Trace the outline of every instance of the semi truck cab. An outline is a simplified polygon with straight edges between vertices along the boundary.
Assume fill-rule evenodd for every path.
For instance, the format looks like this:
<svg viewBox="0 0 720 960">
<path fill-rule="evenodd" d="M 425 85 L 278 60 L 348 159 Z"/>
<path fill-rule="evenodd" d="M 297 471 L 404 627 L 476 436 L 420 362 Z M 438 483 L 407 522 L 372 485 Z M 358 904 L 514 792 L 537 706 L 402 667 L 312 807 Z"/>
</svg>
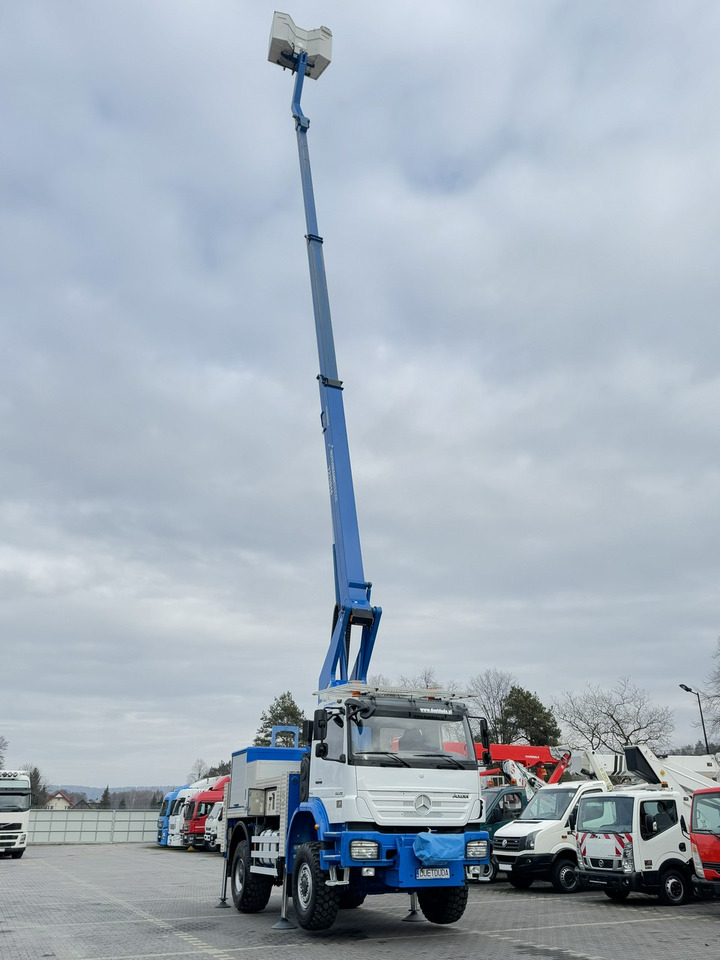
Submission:
<svg viewBox="0 0 720 960">
<path fill-rule="evenodd" d="M 30 777 L 26 771 L 8 770 L 0 770 L 0 856 L 8 856 L 14 859 L 20 859 L 25 853 L 29 828 L 29 814 L 32 803 L 32 794 Z"/>
</svg>

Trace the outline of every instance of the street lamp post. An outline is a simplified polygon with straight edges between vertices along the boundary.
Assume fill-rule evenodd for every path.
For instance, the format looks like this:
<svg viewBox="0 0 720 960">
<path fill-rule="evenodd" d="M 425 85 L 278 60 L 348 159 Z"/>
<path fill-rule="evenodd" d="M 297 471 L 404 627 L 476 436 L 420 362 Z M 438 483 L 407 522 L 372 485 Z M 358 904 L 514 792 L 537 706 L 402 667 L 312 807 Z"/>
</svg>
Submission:
<svg viewBox="0 0 720 960">
<path fill-rule="evenodd" d="M 680 688 L 689 693 L 696 695 L 698 700 L 698 705 L 706 750 L 706 754 L 710 754 L 709 748 L 701 702 L 701 694 L 692 688 L 682 683 L 679 684 Z"/>
</svg>

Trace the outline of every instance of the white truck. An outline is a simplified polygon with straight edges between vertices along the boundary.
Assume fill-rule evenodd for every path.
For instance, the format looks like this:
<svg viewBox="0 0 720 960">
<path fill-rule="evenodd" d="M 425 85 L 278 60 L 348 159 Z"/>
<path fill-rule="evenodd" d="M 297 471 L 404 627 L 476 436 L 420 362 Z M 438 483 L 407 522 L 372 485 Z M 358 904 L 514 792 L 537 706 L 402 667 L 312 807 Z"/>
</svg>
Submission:
<svg viewBox="0 0 720 960">
<path fill-rule="evenodd" d="M 29 814 L 32 803 L 31 776 L 25 771 L 2 769 L 0 773 L 0 856 L 5 855 L 15 859 L 20 859 L 26 850 L 29 827 Z"/>
<path fill-rule="evenodd" d="M 658 757 L 646 745 L 625 748 L 627 770 L 644 781 L 644 785 L 615 789 L 609 796 L 583 799 L 578 807 L 573 826 L 577 846 L 579 883 L 584 887 L 602 889 L 611 900 L 623 902 L 633 891 L 656 895 L 663 905 L 681 905 L 691 897 L 693 869 L 691 841 L 688 830 L 693 792 L 716 783 L 718 768 L 714 758 Z"/>
<path fill-rule="evenodd" d="M 323 253 L 315 208 L 307 140 L 309 122 L 300 105 L 304 79 L 318 77 L 330 63 L 332 33 L 324 27 L 308 31 L 297 28 L 288 15 L 275 12 L 268 59 L 294 72 L 295 80 L 291 105 L 298 147 L 305 212 L 307 247 L 320 370 L 318 380 L 332 518 L 335 601 L 329 646 L 318 678 L 318 707 L 304 732 L 305 747 L 250 746 L 233 754 L 227 813 L 227 848 L 222 897 L 229 876 L 234 906 L 243 913 L 259 912 L 267 905 L 273 886 L 282 886 L 281 925 L 290 926 L 286 913 L 291 890 L 295 919 L 306 930 L 325 930 L 333 924 L 340 907 L 359 907 L 367 895 L 402 892 L 410 895 L 411 915 L 420 907 L 427 920 L 443 925 L 457 921 L 466 909 L 469 878 L 482 876 L 489 862 L 489 836 L 480 823 L 482 805 L 475 745 L 465 704 L 434 690 L 381 690 L 367 684 L 367 673 L 383 610 L 370 602 L 371 584 L 364 575 L 344 410 L 343 389 L 336 362 Z M 488 724 L 479 717 L 484 750 L 489 760 Z M 435 626 L 438 642 L 448 645 L 447 631 L 441 622 Z M 354 637 L 360 637 L 354 664 L 350 655 Z"/>
<path fill-rule="evenodd" d="M 221 842 L 224 829 L 224 807 L 225 805 L 223 801 L 217 801 L 213 806 L 206 819 L 204 836 L 206 849 L 212 851 L 216 851 L 221 849 Z"/>
<path fill-rule="evenodd" d="M 592 781 L 575 781 L 546 785 L 534 795 L 518 819 L 500 828 L 493 837 L 493 854 L 500 870 L 505 872 L 511 885 L 518 889 L 528 889 L 535 880 L 549 881 L 558 892 L 571 893 L 578 889 L 576 844 L 570 829 L 570 819 L 582 797 L 602 795 L 608 788 L 604 780 Z"/>
<path fill-rule="evenodd" d="M 691 796 L 665 786 L 640 786 L 621 788 L 605 795 L 583 798 L 578 807 L 573 826 L 577 845 L 578 879 L 582 887 L 602 889 L 611 900 L 621 902 L 633 891 L 657 895 L 660 902 L 666 905 L 678 905 L 688 901 L 692 892 L 692 860 L 690 840 L 687 830 Z"/>
<path fill-rule="evenodd" d="M 327 929 L 334 922 L 338 909 L 359 906 L 367 896 L 399 891 L 414 895 L 428 921 L 442 924 L 456 922 L 463 914 L 468 896 L 467 880 L 480 877 L 489 863 L 489 836 L 480 820 L 482 808 L 477 762 L 465 705 L 440 695 L 373 688 L 359 682 L 327 690 L 305 733 L 312 749 L 296 747 L 249 747 L 234 753 L 227 810 L 227 860 L 233 903 L 240 912 L 256 912 L 265 908 L 274 884 L 283 888 L 283 919 L 290 890 L 298 923 L 307 930 Z"/>
</svg>

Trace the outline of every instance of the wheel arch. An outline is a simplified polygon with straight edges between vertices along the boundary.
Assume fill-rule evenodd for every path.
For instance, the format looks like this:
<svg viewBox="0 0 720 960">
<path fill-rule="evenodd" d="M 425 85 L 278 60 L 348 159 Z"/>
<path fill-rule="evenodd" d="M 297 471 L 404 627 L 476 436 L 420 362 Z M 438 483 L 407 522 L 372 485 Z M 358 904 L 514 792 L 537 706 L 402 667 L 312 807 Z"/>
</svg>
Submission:
<svg viewBox="0 0 720 960">
<path fill-rule="evenodd" d="M 246 839 L 249 843 L 250 835 L 247 825 L 241 820 L 237 820 L 232 829 L 227 849 L 226 866 L 226 873 L 229 877 L 232 866 L 234 855 L 238 845 Z"/>
<path fill-rule="evenodd" d="M 570 861 L 577 866 L 578 861 L 577 858 L 577 851 L 572 847 L 561 847 L 554 852 L 551 866 L 555 864 L 559 860 L 566 860 Z"/>
<path fill-rule="evenodd" d="M 330 828 L 325 807 L 319 799 L 311 798 L 308 802 L 302 803 L 294 813 L 291 820 L 287 835 L 286 860 L 286 871 L 292 874 L 295 850 L 300 844 L 323 840 Z"/>
</svg>

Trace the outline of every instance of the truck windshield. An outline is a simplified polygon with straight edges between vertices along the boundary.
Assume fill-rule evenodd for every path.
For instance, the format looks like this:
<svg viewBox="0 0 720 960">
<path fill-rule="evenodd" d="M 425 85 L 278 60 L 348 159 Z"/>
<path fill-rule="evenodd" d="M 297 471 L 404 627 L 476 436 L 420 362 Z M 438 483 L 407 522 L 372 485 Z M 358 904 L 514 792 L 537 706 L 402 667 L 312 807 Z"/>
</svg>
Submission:
<svg viewBox="0 0 720 960">
<path fill-rule="evenodd" d="M 350 752 L 349 763 L 360 765 L 387 766 L 391 765 L 445 769 L 477 769 L 477 760 L 467 717 L 463 713 L 438 709 L 438 713 L 423 713 L 418 709 L 408 709 L 407 704 L 404 709 L 377 706 L 368 718 L 349 708 Z"/>
<path fill-rule="evenodd" d="M 559 789 L 541 788 L 533 797 L 521 815 L 519 819 L 524 820 L 561 820 L 576 793 L 576 789 Z"/>
<path fill-rule="evenodd" d="M 29 791 L 23 790 L 14 790 L 0 789 L 0 812 L 8 813 L 13 812 L 24 812 L 30 809 L 31 805 L 31 795 Z"/>
<path fill-rule="evenodd" d="M 579 832 L 604 833 L 630 833 L 632 829 L 633 801 L 631 797 L 594 796 L 582 798 L 579 805 L 575 830 Z"/>
<path fill-rule="evenodd" d="M 692 814 L 692 833 L 705 833 L 720 834 L 720 792 L 711 794 L 696 794 L 693 799 Z"/>
</svg>

